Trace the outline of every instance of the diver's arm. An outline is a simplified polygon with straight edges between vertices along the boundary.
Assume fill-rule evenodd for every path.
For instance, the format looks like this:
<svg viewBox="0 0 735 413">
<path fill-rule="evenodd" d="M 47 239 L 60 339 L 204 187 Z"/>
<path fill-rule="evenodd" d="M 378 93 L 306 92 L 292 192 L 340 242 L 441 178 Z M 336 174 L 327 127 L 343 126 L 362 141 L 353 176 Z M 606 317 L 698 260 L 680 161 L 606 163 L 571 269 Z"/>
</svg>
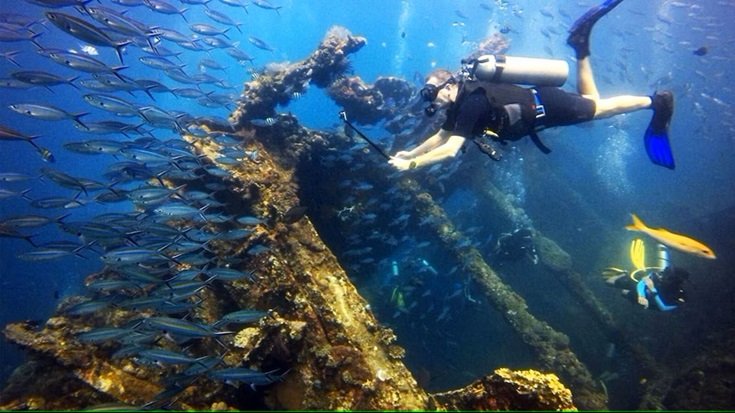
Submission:
<svg viewBox="0 0 735 413">
<path fill-rule="evenodd" d="M 646 277 L 643 278 L 643 279 L 637 282 L 636 287 L 637 300 L 638 304 L 642 305 L 646 309 L 648 309 L 649 303 L 646 297 L 647 286 L 645 281 Z"/>
<path fill-rule="evenodd" d="M 654 300 L 657 306 L 660 311 L 669 311 L 673 310 L 677 308 L 677 305 L 668 305 L 665 303 L 663 301 L 660 297 L 660 295 L 656 292 L 654 295 Z"/>
<path fill-rule="evenodd" d="M 428 138 L 422 143 L 411 151 L 400 151 L 396 153 L 395 157 L 405 159 L 411 159 L 423 154 L 434 149 L 444 143 L 451 136 L 451 132 L 443 129 L 440 129 L 438 132 Z"/>
<path fill-rule="evenodd" d="M 462 147 L 465 141 L 465 138 L 458 135 L 451 135 L 446 142 L 423 154 L 414 157 L 410 159 L 404 159 L 393 157 L 389 162 L 395 167 L 400 170 L 404 170 L 422 167 L 444 160 L 444 159 L 456 156 L 459 151 Z"/>
</svg>

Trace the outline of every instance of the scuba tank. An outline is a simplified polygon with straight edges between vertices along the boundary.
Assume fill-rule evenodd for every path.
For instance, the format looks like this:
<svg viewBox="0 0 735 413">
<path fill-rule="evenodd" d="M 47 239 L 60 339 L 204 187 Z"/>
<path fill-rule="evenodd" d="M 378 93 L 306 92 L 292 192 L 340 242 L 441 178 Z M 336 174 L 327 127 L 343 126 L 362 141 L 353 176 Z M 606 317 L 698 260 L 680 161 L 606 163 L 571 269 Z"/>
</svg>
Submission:
<svg viewBox="0 0 735 413">
<path fill-rule="evenodd" d="M 662 244 L 657 244 L 657 261 L 658 259 L 657 267 L 662 270 L 670 266 L 670 262 L 668 248 Z"/>
<path fill-rule="evenodd" d="M 565 83 L 569 73 L 569 67 L 567 62 L 563 60 L 534 58 L 500 55 L 483 55 L 469 61 L 462 62 L 465 66 L 464 72 L 478 80 L 499 83 L 523 84 L 537 86 L 561 86 Z"/>
</svg>

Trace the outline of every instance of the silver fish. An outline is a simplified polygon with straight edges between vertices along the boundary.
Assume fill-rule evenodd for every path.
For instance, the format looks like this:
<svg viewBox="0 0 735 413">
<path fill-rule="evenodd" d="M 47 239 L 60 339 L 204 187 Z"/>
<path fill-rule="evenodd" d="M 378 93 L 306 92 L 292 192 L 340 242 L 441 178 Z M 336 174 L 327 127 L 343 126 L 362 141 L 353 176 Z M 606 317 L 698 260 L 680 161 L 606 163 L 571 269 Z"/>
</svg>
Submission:
<svg viewBox="0 0 735 413">
<path fill-rule="evenodd" d="M 150 28 L 143 23 L 123 15 L 116 10 L 100 6 L 88 6 L 84 9 L 89 16 L 113 30 L 122 34 L 143 38 L 151 49 L 155 50 L 154 38 L 160 33 L 154 28 Z"/>
<path fill-rule="evenodd" d="M 198 34 L 209 36 L 221 35 L 229 39 L 229 38 L 226 34 L 227 31 L 229 31 L 229 28 L 224 30 L 220 30 L 215 27 L 208 24 L 200 23 L 192 24 L 189 26 L 192 31 Z"/>
<path fill-rule="evenodd" d="M 37 33 L 33 33 L 29 31 L 23 32 L 16 30 L 11 30 L 4 28 L 0 28 L 0 42 L 10 42 L 29 41 L 33 43 L 37 47 L 41 48 L 42 46 L 36 42 L 36 38 L 42 34 L 41 32 Z"/>
<path fill-rule="evenodd" d="M 130 137 L 129 133 L 135 132 L 136 134 L 141 135 L 146 133 L 142 128 L 143 124 L 135 125 L 117 121 L 101 121 L 97 122 L 89 122 L 85 123 L 86 128 L 77 128 L 87 133 L 100 134 L 122 134 L 128 137 Z"/>
<path fill-rule="evenodd" d="M 62 224 L 64 219 L 70 214 L 67 214 L 55 219 L 44 216 L 36 215 L 24 215 L 13 217 L 3 219 L 0 223 L 0 225 L 7 226 L 14 228 L 40 227 L 49 224 L 53 222 Z"/>
<path fill-rule="evenodd" d="M 91 105 L 100 109 L 123 116 L 135 116 L 139 115 L 138 108 L 133 104 L 115 96 L 103 94 L 88 94 L 83 96 L 84 100 Z"/>
<path fill-rule="evenodd" d="M 199 359 L 191 357 L 185 354 L 160 348 L 150 348 L 138 352 L 137 355 L 142 358 L 148 361 L 165 364 L 189 364 L 196 363 Z"/>
<path fill-rule="evenodd" d="M 9 78 L 0 79 L 0 87 L 14 89 L 26 89 L 34 87 L 34 85 L 15 79 Z"/>
<path fill-rule="evenodd" d="M 235 47 L 233 47 L 226 49 L 225 52 L 239 62 L 250 61 L 254 60 L 253 57 L 252 57 L 242 50 Z"/>
<path fill-rule="evenodd" d="M 43 248 L 36 250 L 21 254 L 17 256 L 20 259 L 26 261 L 44 261 L 56 259 L 64 257 L 71 255 L 76 255 L 85 259 L 87 258 L 77 252 L 60 249 L 53 249 Z"/>
<path fill-rule="evenodd" d="M 214 10 L 215 9 L 206 8 L 204 11 L 206 15 L 215 21 L 227 25 L 236 27 L 239 32 L 242 33 L 240 27 L 243 23 L 238 23 L 232 20 L 229 16 L 224 13 Z"/>
<path fill-rule="evenodd" d="M 260 49 L 273 52 L 274 50 L 273 48 L 264 41 L 263 40 L 253 36 L 248 36 L 248 41 L 255 46 Z"/>
<path fill-rule="evenodd" d="M 29 136 L 15 130 L 6 126 L 0 124 L 0 141 L 5 140 L 18 140 L 25 141 L 32 145 L 37 151 L 41 156 L 44 161 L 51 162 L 55 161 L 53 154 L 47 149 L 35 143 L 34 139 L 38 138 L 40 135 Z"/>
<path fill-rule="evenodd" d="M 46 12 L 45 14 L 48 20 L 63 31 L 87 43 L 99 46 L 114 48 L 116 52 L 121 64 L 123 64 L 122 48 L 132 43 L 132 40 L 120 39 L 114 39 L 98 28 L 84 20 L 73 16 L 58 12 Z"/>
<path fill-rule="evenodd" d="M 88 56 L 70 52 L 53 51 L 47 54 L 52 60 L 64 66 L 77 70 L 90 73 L 109 73 L 114 75 L 124 81 L 124 79 L 119 75 L 118 71 L 126 68 L 128 66 L 117 66 L 113 67 L 109 66 L 103 62 Z"/>
<path fill-rule="evenodd" d="M 107 341 L 117 340 L 133 332 L 133 330 L 129 329 L 110 327 L 104 327 L 77 334 L 77 338 L 82 342 L 95 344 Z"/>
<path fill-rule="evenodd" d="M 254 5 L 263 9 L 269 10 L 273 10 L 280 14 L 279 9 L 283 8 L 281 7 L 283 6 L 276 6 L 270 3 L 269 1 L 265 0 L 251 0 Z"/>
<path fill-rule="evenodd" d="M 150 9 L 156 12 L 169 15 L 174 14 L 179 14 L 186 21 L 188 21 L 184 13 L 188 10 L 188 8 L 180 9 L 177 8 L 171 4 L 161 0 L 143 0 L 144 5 L 145 5 Z"/>
<path fill-rule="evenodd" d="M 60 208 L 68 209 L 80 207 L 85 205 L 86 201 L 74 199 L 59 197 L 47 197 L 34 200 L 29 204 L 35 208 L 49 209 Z"/>
<path fill-rule="evenodd" d="M 200 59 L 199 63 L 200 71 L 202 67 L 203 67 L 215 70 L 227 71 L 227 67 L 223 66 L 218 62 L 212 59 L 205 59 Z"/>
<path fill-rule="evenodd" d="M 30 175 L 20 173 L 10 172 L 0 172 L 0 182 L 10 183 L 11 182 L 17 182 L 26 181 L 32 178 Z"/>
<path fill-rule="evenodd" d="M 83 112 L 76 114 L 70 113 L 50 105 L 30 104 L 12 104 L 8 107 L 14 111 L 21 114 L 43 120 L 59 120 L 70 119 L 86 128 L 83 122 L 81 122 L 80 118 L 89 114 L 89 112 Z"/>
<path fill-rule="evenodd" d="M 93 0 L 26 0 L 26 2 L 44 7 L 51 8 L 59 8 L 75 6 L 83 6 L 92 1 Z"/>
<path fill-rule="evenodd" d="M 184 43 L 192 41 L 192 38 L 177 31 L 172 29 L 164 28 L 157 29 L 158 35 L 163 39 L 171 41 L 177 43 Z"/>
<path fill-rule="evenodd" d="M 150 329 L 161 330 L 173 334 L 181 336 L 194 338 L 207 337 L 213 337 L 219 335 L 233 334 L 233 332 L 226 331 L 222 332 L 216 331 L 208 326 L 179 319 L 167 317 L 150 317 L 143 320 L 142 325 Z"/>
<path fill-rule="evenodd" d="M 227 368 L 225 369 L 211 371 L 207 373 L 208 377 L 217 380 L 222 380 L 229 384 L 233 384 L 240 382 L 246 383 L 254 390 L 257 385 L 265 386 L 281 380 L 286 373 L 282 375 L 274 375 L 276 369 L 268 372 L 261 372 L 245 368 Z"/>
<path fill-rule="evenodd" d="M 123 265 L 145 263 L 161 262 L 172 261 L 172 259 L 162 254 L 155 250 L 137 247 L 121 247 L 116 249 L 108 251 L 100 257 L 105 264 L 112 265 Z"/>
<path fill-rule="evenodd" d="M 220 280 L 229 281 L 233 281 L 242 279 L 246 278 L 250 281 L 254 282 L 255 280 L 254 274 L 251 272 L 244 272 L 229 268 L 223 268 L 215 268 L 207 270 L 207 274 Z"/>
<path fill-rule="evenodd" d="M 220 0 L 221 3 L 232 7 L 239 7 L 243 8 L 246 12 L 247 14 L 247 9 L 246 6 L 248 5 L 241 0 Z"/>
<path fill-rule="evenodd" d="M 72 189 L 76 189 L 87 194 L 87 187 L 83 181 L 79 178 L 74 177 L 63 172 L 47 167 L 43 167 L 40 171 L 43 176 L 51 180 L 60 186 Z"/>
<path fill-rule="evenodd" d="M 129 7 L 136 7 L 144 4 L 142 0 L 111 0 L 111 2 L 112 2 L 119 5 Z"/>
<path fill-rule="evenodd" d="M 42 71 L 17 71 L 11 73 L 11 77 L 13 78 L 32 85 L 38 85 L 46 87 L 63 84 L 67 84 L 77 88 L 77 87 L 73 82 L 78 79 L 78 76 L 67 79 L 65 79 L 56 75 Z"/>
<path fill-rule="evenodd" d="M 263 317 L 267 315 L 267 313 L 262 311 L 246 309 L 229 313 L 224 316 L 219 320 L 213 324 L 214 328 L 232 323 L 247 324 L 256 322 Z"/>
<path fill-rule="evenodd" d="M 158 56 L 143 56 L 139 58 L 139 61 L 147 66 L 151 67 L 155 69 L 163 70 L 172 69 L 181 69 L 186 65 L 179 65 L 169 60 L 164 57 Z"/>
<path fill-rule="evenodd" d="M 234 44 L 228 40 L 223 39 L 218 37 L 207 36 L 200 39 L 203 43 L 213 48 L 217 48 L 224 49 L 234 47 Z"/>
<path fill-rule="evenodd" d="M 30 243 L 32 246 L 37 247 L 37 246 L 32 240 L 33 235 L 25 235 L 21 233 L 16 229 L 12 227 L 0 224 L 0 237 L 16 238 L 23 239 Z"/>
</svg>

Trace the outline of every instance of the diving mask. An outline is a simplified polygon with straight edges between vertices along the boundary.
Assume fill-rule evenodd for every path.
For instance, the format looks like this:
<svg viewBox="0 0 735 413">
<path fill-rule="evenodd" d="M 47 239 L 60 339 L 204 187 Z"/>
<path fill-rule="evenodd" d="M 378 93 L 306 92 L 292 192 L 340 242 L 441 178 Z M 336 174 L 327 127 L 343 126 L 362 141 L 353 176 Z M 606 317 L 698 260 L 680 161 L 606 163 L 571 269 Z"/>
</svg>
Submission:
<svg viewBox="0 0 735 413">
<path fill-rule="evenodd" d="M 433 102 L 437 98 L 440 88 L 439 86 L 429 83 L 428 83 L 420 90 L 420 95 L 424 101 L 429 102 Z M 443 87 L 445 84 L 440 85 Z"/>
<path fill-rule="evenodd" d="M 449 78 L 444 82 L 438 85 L 435 85 L 430 83 L 426 83 L 420 91 L 420 95 L 423 100 L 430 103 L 424 110 L 426 115 L 430 117 L 434 115 L 440 106 L 434 103 L 440 91 L 449 84 L 457 83 L 454 78 Z"/>
</svg>

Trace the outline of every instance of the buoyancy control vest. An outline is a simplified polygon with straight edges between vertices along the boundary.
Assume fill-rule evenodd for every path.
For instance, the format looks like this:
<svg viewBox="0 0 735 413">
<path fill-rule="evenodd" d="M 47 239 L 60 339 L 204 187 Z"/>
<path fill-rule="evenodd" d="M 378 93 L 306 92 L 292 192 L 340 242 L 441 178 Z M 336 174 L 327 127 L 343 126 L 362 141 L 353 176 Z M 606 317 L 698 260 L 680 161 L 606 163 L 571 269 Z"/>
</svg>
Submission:
<svg viewBox="0 0 735 413">
<path fill-rule="evenodd" d="M 536 133 L 537 123 L 539 116 L 539 107 L 543 108 L 535 90 L 518 86 L 513 84 L 497 83 L 468 79 L 462 82 L 457 100 L 459 101 L 463 96 L 471 94 L 478 89 L 482 88 L 495 116 L 496 122 L 491 129 L 498 135 L 501 142 L 509 140 L 514 141 L 526 136 L 530 137 L 536 146 L 544 153 L 549 153 L 550 149 L 543 144 Z"/>
</svg>

